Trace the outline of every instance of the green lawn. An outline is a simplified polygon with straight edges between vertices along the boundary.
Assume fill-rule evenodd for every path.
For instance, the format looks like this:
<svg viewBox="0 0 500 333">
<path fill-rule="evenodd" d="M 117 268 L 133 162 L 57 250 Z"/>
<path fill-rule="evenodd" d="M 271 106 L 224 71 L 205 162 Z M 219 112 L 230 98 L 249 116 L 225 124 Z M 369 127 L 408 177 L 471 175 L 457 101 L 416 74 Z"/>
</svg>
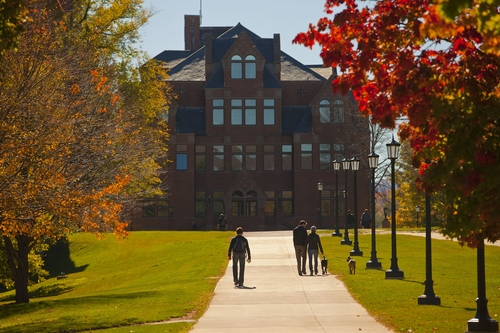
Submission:
<svg viewBox="0 0 500 333">
<path fill-rule="evenodd" d="M 226 252 L 229 239 L 234 232 L 133 232 L 128 239 L 118 242 L 111 234 L 101 241 L 88 234 L 79 234 L 70 237 L 69 247 L 60 246 L 58 257 L 48 256 L 48 267 L 55 275 L 64 270 L 69 278 L 59 280 L 52 278 L 31 288 L 31 303 L 15 305 L 12 291 L 0 293 L 0 332 L 91 332 L 124 333 L 188 332 L 193 324 L 188 321 L 174 322 L 167 325 L 137 325 L 141 324 L 183 319 L 194 320 L 203 314 L 212 296 L 216 284 L 227 266 Z M 405 275 L 405 280 L 385 280 L 385 272 L 390 266 L 391 243 L 389 234 L 377 235 L 377 257 L 382 262 L 383 270 L 365 270 L 365 263 L 370 259 L 371 235 L 362 234 L 359 238 L 360 249 L 364 252 L 364 257 L 356 257 L 358 270 L 356 275 L 350 275 L 345 260 L 353 246 L 340 245 L 340 238 L 331 237 L 331 232 L 321 234 L 326 256 L 329 260 L 329 270 L 343 281 L 356 299 L 378 320 L 391 327 L 396 332 L 462 332 L 466 330 L 468 320 L 475 316 L 477 291 L 476 272 L 476 251 L 461 247 L 455 242 L 433 240 L 433 268 L 434 290 L 441 298 L 441 306 L 417 305 L 417 297 L 424 293 L 425 267 L 425 239 L 421 237 L 398 235 L 398 265 Z M 491 317 L 497 321 L 500 310 L 500 247 L 486 246 L 486 263 L 488 310 Z"/>
<path fill-rule="evenodd" d="M 48 264 L 51 271 L 59 272 L 64 271 L 69 277 L 65 279 L 51 279 L 31 288 L 31 303 L 18 305 L 12 304 L 14 292 L 0 293 L 0 332 L 68 332 L 87 331 L 110 327 L 162 321 L 181 318 L 197 319 L 205 310 L 212 296 L 216 284 L 228 265 L 226 255 L 228 239 L 233 233 L 211 232 L 134 232 L 126 239 L 119 243 L 111 234 L 101 241 L 91 234 L 80 234 L 69 237 L 69 251 L 63 247 L 60 252 L 64 255 Z M 184 322 L 166 325 L 153 325 L 133 330 L 137 332 L 179 332 L 188 331 L 192 324 Z M 130 327 L 123 331 L 130 332 Z"/>
<path fill-rule="evenodd" d="M 418 297 L 424 293 L 424 282 L 426 278 L 425 261 L 425 237 L 397 235 L 397 246 L 398 268 L 404 272 L 404 280 L 385 280 L 385 271 L 391 266 L 391 234 L 376 235 L 377 259 L 382 262 L 382 270 L 366 270 L 366 262 L 371 258 L 371 235 L 363 234 L 359 235 L 359 246 L 364 256 L 355 258 L 357 262 L 357 275 L 350 275 L 345 260 L 353 246 L 340 245 L 340 238 L 322 234 L 322 240 L 329 263 L 329 270 L 343 281 L 354 297 L 378 320 L 388 326 L 392 327 L 395 332 L 410 332 L 414 333 L 427 332 L 465 332 L 467 327 L 467 321 L 476 315 L 477 279 L 477 271 L 476 250 L 460 247 L 457 242 L 446 240 L 432 240 L 432 277 L 434 281 L 434 291 L 441 299 L 441 306 L 425 305 L 418 305 Z M 485 250 L 486 264 L 486 293 L 490 318 L 499 321 L 500 309 L 500 247 L 487 245 Z"/>
</svg>

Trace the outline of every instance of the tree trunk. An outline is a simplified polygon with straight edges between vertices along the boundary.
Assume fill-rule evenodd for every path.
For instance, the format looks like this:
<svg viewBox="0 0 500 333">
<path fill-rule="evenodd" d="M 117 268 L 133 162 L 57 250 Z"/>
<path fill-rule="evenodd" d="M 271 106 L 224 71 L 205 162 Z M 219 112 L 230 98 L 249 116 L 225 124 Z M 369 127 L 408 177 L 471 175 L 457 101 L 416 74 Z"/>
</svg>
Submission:
<svg viewBox="0 0 500 333">
<path fill-rule="evenodd" d="M 10 238 L 4 236 L 4 239 L 6 250 L 8 264 L 14 278 L 16 294 L 16 303 L 29 303 L 28 286 L 29 277 L 28 270 L 28 255 L 30 248 L 30 238 L 22 235 L 16 236 L 17 246 L 17 250 Z"/>
</svg>

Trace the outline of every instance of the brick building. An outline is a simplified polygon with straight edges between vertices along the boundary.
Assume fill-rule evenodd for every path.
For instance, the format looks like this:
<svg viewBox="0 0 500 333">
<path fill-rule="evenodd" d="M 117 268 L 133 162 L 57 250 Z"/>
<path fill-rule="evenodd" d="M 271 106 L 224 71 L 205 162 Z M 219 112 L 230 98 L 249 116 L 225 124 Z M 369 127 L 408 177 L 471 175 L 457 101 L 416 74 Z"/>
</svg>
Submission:
<svg viewBox="0 0 500 333">
<path fill-rule="evenodd" d="M 163 180 L 167 190 L 164 197 L 146 201 L 141 215 L 135 218 L 132 225 L 133 229 L 165 229 L 188 230 L 194 221 L 200 230 L 214 230 L 221 212 L 227 216 L 230 230 L 240 225 L 246 230 L 274 230 L 293 228 L 302 218 L 319 228 L 333 228 L 335 224 L 335 194 L 339 195 L 339 225 L 343 227 L 345 218 L 344 171 L 339 172 L 338 193 L 335 193 L 335 175 L 331 161 L 357 156 L 361 161 L 360 169 L 357 173 L 358 221 L 363 209 L 368 207 L 369 185 L 369 171 L 366 157 L 369 153 L 369 123 L 358 113 L 352 97 L 331 93 L 331 81 L 336 75 L 331 69 L 320 66 L 306 66 L 280 50 L 280 34 L 276 34 L 271 38 L 261 38 L 240 24 L 233 27 L 201 27 L 199 16 L 187 15 L 185 19 L 185 51 L 164 51 L 154 58 L 163 61 L 169 72 L 169 79 L 178 97 L 169 107 L 170 142 L 169 147 L 169 167 Z M 353 171 L 348 171 L 348 209 L 353 209 Z M 323 191 L 318 191 L 317 182 L 323 182 Z"/>
</svg>

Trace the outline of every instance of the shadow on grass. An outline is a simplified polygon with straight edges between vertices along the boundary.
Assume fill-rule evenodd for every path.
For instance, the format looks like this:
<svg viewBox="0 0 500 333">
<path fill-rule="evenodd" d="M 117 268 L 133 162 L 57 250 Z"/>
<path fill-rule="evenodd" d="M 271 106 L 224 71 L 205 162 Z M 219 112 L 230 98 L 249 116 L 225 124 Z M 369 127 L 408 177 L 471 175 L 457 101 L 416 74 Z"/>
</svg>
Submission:
<svg viewBox="0 0 500 333">
<path fill-rule="evenodd" d="M 28 315 L 35 312 L 44 311 L 50 312 L 54 309 L 61 308 L 77 308 L 81 304 L 85 304 L 89 307 L 98 307 L 112 300 L 131 300 L 156 294 L 153 292 L 148 293 L 142 292 L 136 293 L 125 293 L 106 295 L 90 296 L 42 301 L 24 304 L 15 304 L 15 303 L 0 305 L 0 313 L 2 313 L 2 321 L 14 321 L 16 317 Z M 25 323 L 21 326 L 16 326 L 9 328 L 4 328 L 0 324 L 1 332 L 46 332 L 44 323 L 38 322 L 34 323 Z M 71 332 L 77 332 L 77 330 L 71 328 L 71 321 L 61 320 L 61 324 L 57 329 L 56 333 Z M 89 328 L 82 329 L 81 325 L 85 323 L 74 323 L 74 326 L 80 326 L 79 331 L 87 331 L 91 328 L 96 328 L 90 325 Z M 127 318 L 128 324 L 136 324 L 136 318 Z M 111 328 L 109 327 L 101 327 L 104 328 Z"/>
<path fill-rule="evenodd" d="M 77 268 L 70 257 L 69 241 L 65 238 L 59 240 L 51 246 L 44 256 L 44 267 L 49 273 L 51 277 L 55 277 L 64 272 L 67 274 L 81 272 L 85 270 L 89 265 L 84 265 Z"/>
</svg>

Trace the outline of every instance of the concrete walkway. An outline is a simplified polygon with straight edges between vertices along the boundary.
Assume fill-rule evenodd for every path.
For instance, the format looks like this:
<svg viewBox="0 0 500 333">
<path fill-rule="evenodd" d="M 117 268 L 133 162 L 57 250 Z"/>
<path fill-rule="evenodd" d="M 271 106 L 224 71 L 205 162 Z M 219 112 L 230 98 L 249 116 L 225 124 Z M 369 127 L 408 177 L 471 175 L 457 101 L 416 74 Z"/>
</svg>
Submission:
<svg viewBox="0 0 500 333">
<path fill-rule="evenodd" d="M 243 235 L 248 239 L 252 255 L 252 263 L 246 264 L 245 277 L 245 286 L 257 288 L 234 288 L 232 276 L 232 262 L 229 262 L 228 268 L 216 287 L 215 294 L 207 311 L 195 325 L 191 332 L 196 333 L 219 332 L 223 333 L 246 332 L 285 332 L 290 333 L 299 332 L 364 333 L 393 332 L 377 322 L 350 296 L 342 282 L 332 275 L 298 276 L 291 231 L 277 231 L 275 232 L 248 232 Z"/>
</svg>

